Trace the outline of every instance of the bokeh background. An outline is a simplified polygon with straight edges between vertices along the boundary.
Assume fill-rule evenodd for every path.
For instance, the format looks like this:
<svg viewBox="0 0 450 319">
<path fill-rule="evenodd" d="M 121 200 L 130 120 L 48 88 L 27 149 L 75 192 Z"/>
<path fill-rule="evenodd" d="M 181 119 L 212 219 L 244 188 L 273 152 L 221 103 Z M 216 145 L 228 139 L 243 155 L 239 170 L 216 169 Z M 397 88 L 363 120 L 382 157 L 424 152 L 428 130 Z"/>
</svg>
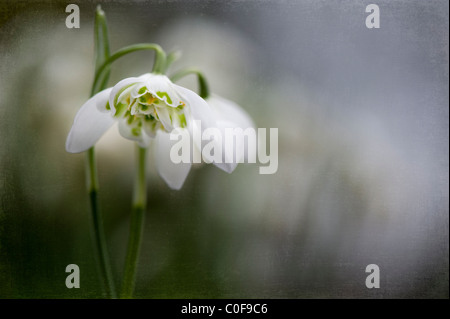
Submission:
<svg viewBox="0 0 450 319">
<path fill-rule="evenodd" d="M 258 175 L 258 164 L 241 164 L 231 176 L 208 164 L 193 169 L 181 191 L 169 190 L 150 162 L 148 206 L 135 298 L 448 298 L 449 272 L 449 39 L 449 9 L 447 1 L 375 1 L 381 9 L 381 29 L 365 28 L 365 7 L 374 1 L 354 0 L 208 1 L 0 1 L 0 11 L 0 298 L 103 298 L 91 238 L 88 200 L 85 194 L 84 156 L 65 153 L 64 143 L 77 110 L 88 97 L 94 73 L 93 17 L 96 5 L 100 3 L 107 16 L 112 50 L 138 42 L 157 42 L 167 50 L 180 49 L 184 54 L 171 70 L 194 65 L 206 73 L 212 90 L 244 106 L 258 127 L 279 128 L 279 169 L 275 175 Z M 115 126 L 100 140 L 97 150 L 106 235 L 117 286 L 121 281 L 127 239 L 134 166 L 133 143 L 120 137 Z M 151 71 L 153 53 L 137 52 L 115 63 L 110 82 Z M 381 288 L 368 290 L 365 286 L 365 266 L 375 262 L 381 269 Z M 81 268 L 81 289 L 65 288 L 65 266 L 74 263 Z M 81 29 L 67 29 L 65 8 L 70 2 L 80 5 Z M 188 77 L 179 83 L 196 90 L 196 80 Z"/>
</svg>

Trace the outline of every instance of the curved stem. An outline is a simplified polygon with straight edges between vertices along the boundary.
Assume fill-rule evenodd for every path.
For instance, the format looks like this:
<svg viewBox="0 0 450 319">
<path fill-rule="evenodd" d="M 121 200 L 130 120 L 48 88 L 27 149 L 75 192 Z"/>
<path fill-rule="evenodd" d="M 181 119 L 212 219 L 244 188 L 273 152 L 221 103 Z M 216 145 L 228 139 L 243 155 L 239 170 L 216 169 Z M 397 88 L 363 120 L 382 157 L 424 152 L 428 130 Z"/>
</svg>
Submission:
<svg viewBox="0 0 450 319">
<path fill-rule="evenodd" d="M 100 79 L 102 78 L 104 72 L 107 72 L 109 65 L 115 61 L 123 56 L 136 51 L 149 50 L 154 50 L 156 54 L 152 72 L 155 73 L 163 73 L 166 63 L 166 54 L 159 45 L 150 43 L 140 44 L 132 45 L 125 47 L 119 50 L 112 55 L 107 59 L 104 62 L 98 69 L 95 76 L 93 85 L 91 93 L 100 91 L 98 88 L 100 83 L 101 83 Z"/>
<path fill-rule="evenodd" d="M 137 166 L 133 199 L 133 204 L 131 216 L 129 240 L 126 258 L 124 274 L 121 294 L 121 298 L 132 298 L 134 288 L 135 284 L 137 264 L 139 257 L 140 248 L 142 240 L 147 199 L 146 198 L 147 191 L 146 182 L 146 149 L 137 146 Z"/>
<path fill-rule="evenodd" d="M 210 95 L 208 84 L 204 75 L 200 70 L 193 68 L 187 68 L 189 69 L 184 69 L 171 76 L 170 79 L 174 82 L 188 75 L 193 74 L 197 76 L 199 88 L 199 96 L 203 98 L 204 99 L 209 97 Z"/>
</svg>

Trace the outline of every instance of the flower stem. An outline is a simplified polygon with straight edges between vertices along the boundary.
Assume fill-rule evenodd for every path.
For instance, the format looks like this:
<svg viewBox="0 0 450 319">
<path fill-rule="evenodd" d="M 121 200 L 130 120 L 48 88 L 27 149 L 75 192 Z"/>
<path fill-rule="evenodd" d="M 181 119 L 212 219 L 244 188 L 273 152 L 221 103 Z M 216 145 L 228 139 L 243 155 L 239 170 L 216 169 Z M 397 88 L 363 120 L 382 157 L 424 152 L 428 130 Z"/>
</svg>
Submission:
<svg viewBox="0 0 450 319">
<path fill-rule="evenodd" d="M 168 68 L 177 60 L 181 57 L 181 52 L 179 51 L 171 51 L 173 52 L 169 52 L 166 57 L 166 61 L 164 69 L 164 73 L 167 73 Z"/>
<path fill-rule="evenodd" d="M 99 91 L 99 87 L 102 82 L 103 73 L 108 72 L 109 66 L 115 61 L 123 56 L 136 51 L 147 50 L 154 50 L 156 54 L 152 72 L 155 73 L 163 73 L 166 65 L 166 54 L 159 45 L 151 43 L 144 43 L 142 44 L 137 44 L 128 46 L 121 49 L 116 52 L 105 60 L 104 62 L 97 70 L 92 89 L 92 94 Z"/>
<path fill-rule="evenodd" d="M 94 28 L 95 50 L 96 56 L 95 65 L 96 73 L 100 66 L 108 59 L 110 55 L 110 51 L 108 31 L 105 13 L 98 4 L 96 11 L 95 21 Z M 93 96 L 93 94 L 106 88 L 107 83 L 109 79 L 110 73 L 110 67 L 108 66 L 105 70 L 102 75 L 99 79 L 99 86 L 97 92 L 91 92 Z M 93 88 L 93 90 L 97 88 Z"/>
<path fill-rule="evenodd" d="M 117 298 L 117 295 L 111 269 L 106 242 L 106 239 L 104 231 L 102 214 L 99 206 L 98 195 L 99 186 L 94 147 L 91 147 L 87 153 L 86 161 L 87 183 L 87 189 L 90 200 L 92 219 L 92 232 L 94 235 L 94 243 L 97 256 L 98 267 L 100 272 L 101 281 L 108 297 Z M 109 46 L 108 33 L 105 14 L 98 5 L 96 12 L 94 32 L 95 36 L 96 66 L 96 73 L 98 73 L 99 66 L 109 57 Z M 91 96 L 105 88 L 109 77 L 109 66 L 102 75 L 100 87 L 95 89 L 93 85 Z"/>
<path fill-rule="evenodd" d="M 170 77 L 170 79 L 174 82 L 186 76 L 191 74 L 195 74 L 197 76 L 199 88 L 199 96 L 203 98 L 204 99 L 208 98 L 210 95 L 208 84 L 204 75 L 200 70 L 193 68 L 188 68 L 180 71 Z"/>
<path fill-rule="evenodd" d="M 137 147 L 137 166 L 133 199 L 128 247 L 127 251 L 123 281 L 122 287 L 121 298 L 132 298 L 134 288 L 135 284 L 137 264 L 139 257 L 140 248 L 142 240 L 146 207 L 147 196 L 146 177 L 146 148 Z"/>
<path fill-rule="evenodd" d="M 88 185 L 88 193 L 89 195 L 92 213 L 92 224 L 95 242 L 95 247 L 97 252 L 100 271 L 101 280 L 106 291 L 108 297 L 116 298 L 117 297 L 109 259 L 104 231 L 102 214 L 98 204 L 98 181 L 95 160 L 95 153 L 93 147 L 87 151 L 87 163 Z"/>
</svg>

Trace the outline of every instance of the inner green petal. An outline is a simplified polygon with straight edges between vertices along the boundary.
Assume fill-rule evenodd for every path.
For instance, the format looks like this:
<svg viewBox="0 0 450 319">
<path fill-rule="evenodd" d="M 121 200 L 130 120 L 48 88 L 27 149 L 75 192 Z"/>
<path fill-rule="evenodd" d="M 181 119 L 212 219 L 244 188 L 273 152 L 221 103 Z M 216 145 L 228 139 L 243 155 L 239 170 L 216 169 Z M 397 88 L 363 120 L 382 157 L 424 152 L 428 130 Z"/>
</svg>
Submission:
<svg viewBox="0 0 450 319">
<path fill-rule="evenodd" d="M 144 94 L 147 90 L 148 89 L 144 86 L 140 88 L 138 92 L 138 94 Z"/>
<path fill-rule="evenodd" d="M 114 117 L 119 117 L 123 115 L 127 111 L 128 105 L 124 103 L 120 103 L 116 105 L 116 111 L 114 115 Z"/>
<path fill-rule="evenodd" d="M 167 92 L 158 91 L 157 93 L 156 91 L 157 96 L 161 98 L 162 100 L 164 96 L 165 98 L 166 96 L 166 100 L 168 104 L 172 104 L 172 101 L 170 97 Z"/>
</svg>

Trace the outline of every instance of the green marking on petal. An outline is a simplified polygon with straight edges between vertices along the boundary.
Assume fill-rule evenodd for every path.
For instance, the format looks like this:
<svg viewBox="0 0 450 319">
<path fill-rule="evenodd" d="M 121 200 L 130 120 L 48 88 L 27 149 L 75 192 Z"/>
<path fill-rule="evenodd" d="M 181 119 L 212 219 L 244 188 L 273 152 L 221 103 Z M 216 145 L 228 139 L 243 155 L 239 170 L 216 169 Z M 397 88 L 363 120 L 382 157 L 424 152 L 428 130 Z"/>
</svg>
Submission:
<svg viewBox="0 0 450 319">
<path fill-rule="evenodd" d="M 138 94 L 144 94 L 147 90 L 148 89 L 144 86 L 140 88 L 138 92 Z"/>
<path fill-rule="evenodd" d="M 187 125 L 185 114 L 180 114 L 179 117 L 180 122 L 180 126 L 183 128 L 185 128 Z"/>
<path fill-rule="evenodd" d="M 127 104 L 123 103 L 120 103 L 116 105 L 116 111 L 114 115 L 114 117 L 119 117 L 123 115 L 124 115 L 127 110 Z"/>
<path fill-rule="evenodd" d="M 136 128 L 132 128 L 131 131 L 132 135 L 136 136 L 140 136 L 141 132 L 141 127 L 134 127 Z"/>
<path fill-rule="evenodd" d="M 109 111 L 111 108 L 110 107 L 109 100 L 106 104 L 105 108 L 107 108 L 105 109 Z"/>
<path fill-rule="evenodd" d="M 158 91 L 157 93 L 156 91 L 157 96 L 161 98 L 162 100 L 164 96 L 165 98 L 166 96 L 166 100 L 168 104 L 172 104 L 172 101 L 167 92 Z"/>
<path fill-rule="evenodd" d="M 135 118 L 134 116 L 130 114 L 127 119 L 127 122 L 130 126 L 132 124 Z"/>
</svg>

